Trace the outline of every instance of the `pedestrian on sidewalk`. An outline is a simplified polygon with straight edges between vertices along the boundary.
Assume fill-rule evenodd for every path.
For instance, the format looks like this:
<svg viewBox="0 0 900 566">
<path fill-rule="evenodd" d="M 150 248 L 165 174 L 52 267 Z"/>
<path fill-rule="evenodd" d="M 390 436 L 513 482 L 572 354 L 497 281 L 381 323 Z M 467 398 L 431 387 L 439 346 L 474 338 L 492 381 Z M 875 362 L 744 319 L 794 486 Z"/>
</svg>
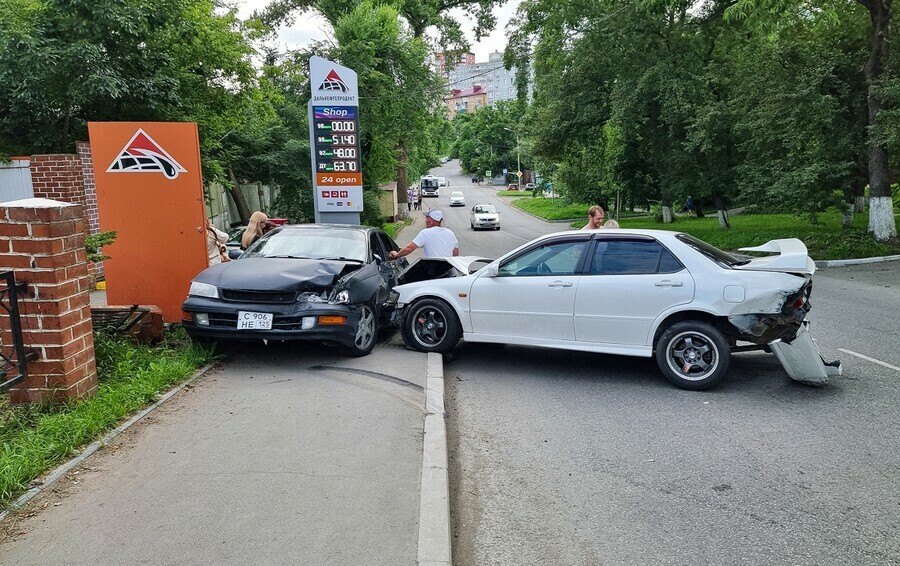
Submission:
<svg viewBox="0 0 900 566">
<path fill-rule="evenodd" d="M 420 231 L 413 241 L 399 251 L 391 251 L 389 255 L 393 259 L 408 255 L 421 246 L 425 258 L 459 256 L 458 242 L 457 238 L 451 230 L 442 226 L 443 215 L 439 209 L 430 209 L 426 214 L 425 220 L 426 228 Z"/>
</svg>

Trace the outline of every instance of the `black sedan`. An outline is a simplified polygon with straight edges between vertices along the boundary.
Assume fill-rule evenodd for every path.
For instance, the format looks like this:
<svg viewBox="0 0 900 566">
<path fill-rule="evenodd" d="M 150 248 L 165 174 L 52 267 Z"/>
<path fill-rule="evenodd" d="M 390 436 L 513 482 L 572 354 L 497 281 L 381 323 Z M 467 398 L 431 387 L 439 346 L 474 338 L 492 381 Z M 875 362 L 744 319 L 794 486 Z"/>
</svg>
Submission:
<svg viewBox="0 0 900 566">
<path fill-rule="evenodd" d="M 191 284 L 188 298 L 183 305 L 183 325 L 192 338 L 200 340 L 321 340 L 339 344 L 350 356 L 366 356 L 374 348 L 380 327 L 391 318 L 390 296 L 400 270 L 409 265 L 406 259 L 389 260 L 389 252 L 400 248 L 387 234 L 378 228 L 343 225 L 288 225 L 273 230 L 248 248 L 237 260 L 209 267 L 196 276 Z"/>
</svg>

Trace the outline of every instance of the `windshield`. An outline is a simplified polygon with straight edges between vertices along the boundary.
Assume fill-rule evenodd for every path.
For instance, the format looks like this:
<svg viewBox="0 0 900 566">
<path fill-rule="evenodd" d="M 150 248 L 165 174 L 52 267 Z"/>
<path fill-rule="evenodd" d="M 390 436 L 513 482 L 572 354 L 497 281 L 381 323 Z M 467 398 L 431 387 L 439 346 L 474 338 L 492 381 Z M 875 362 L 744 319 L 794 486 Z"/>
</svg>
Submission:
<svg viewBox="0 0 900 566">
<path fill-rule="evenodd" d="M 492 205 L 481 205 L 475 207 L 475 214 L 492 214 L 496 213 L 496 208 Z"/>
<path fill-rule="evenodd" d="M 718 264 L 726 267 L 730 267 L 748 264 L 749 260 L 744 259 L 719 249 L 688 234 L 678 234 L 676 237 L 681 241 Z"/>
<path fill-rule="evenodd" d="M 458 198 L 463 197 L 463 193 L 461 192 L 452 192 L 450 196 L 456 198 Z"/>
<path fill-rule="evenodd" d="M 353 230 L 329 229 L 305 229 L 289 228 L 274 231 L 248 248 L 241 258 L 260 257 L 275 257 L 325 259 L 336 259 L 367 262 L 367 238 L 365 232 Z"/>
</svg>

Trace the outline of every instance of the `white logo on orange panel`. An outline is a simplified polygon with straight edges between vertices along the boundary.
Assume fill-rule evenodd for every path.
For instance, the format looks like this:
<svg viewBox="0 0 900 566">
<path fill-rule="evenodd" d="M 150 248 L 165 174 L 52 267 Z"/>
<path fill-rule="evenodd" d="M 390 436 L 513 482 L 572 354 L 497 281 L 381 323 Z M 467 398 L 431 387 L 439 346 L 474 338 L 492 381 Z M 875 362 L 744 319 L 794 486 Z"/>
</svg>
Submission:
<svg viewBox="0 0 900 566">
<path fill-rule="evenodd" d="M 156 142 L 145 132 L 140 127 L 131 139 L 108 168 L 106 172 L 162 172 L 167 179 L 175 179 L 179 173 L 183 173 L 187 170 L 173 158 Z"/>
</svg>

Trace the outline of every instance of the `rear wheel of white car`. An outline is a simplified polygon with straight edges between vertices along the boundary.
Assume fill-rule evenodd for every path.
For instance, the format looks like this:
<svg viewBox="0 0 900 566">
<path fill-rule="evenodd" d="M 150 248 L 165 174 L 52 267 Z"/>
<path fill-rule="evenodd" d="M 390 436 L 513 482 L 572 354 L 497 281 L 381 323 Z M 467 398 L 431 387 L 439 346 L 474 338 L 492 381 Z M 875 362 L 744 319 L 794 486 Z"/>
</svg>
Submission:
<svg viewBox="0 0 900 566">
<path fill-rule="evenodd" d="M 358 357 L 368 355 L 374 348 L 377 341 L 379 325 L 378 316 L 373 306 L 369 304 L 363 304 L 360 307 L 358 324 L 354 343 L 346 348 L 347 355 Z"/>
<path fill-rule="evenodd" d="M 436 299 L 423 299 L 411 305 L 404 319 L 402 330 L 402 335 L 405 343 L 411 348 L 424 352 L 445 352 L 453 348 L 461 338 L 461 327 L 456 315 L 452 308 L 443 301 Z"/>
<path fill-rule="evenodd" d="M 709 324 L 698 321 L 685 321 L 674 324 L 662 333 L 656 346 L 656 357 L 659 368 L 668 380 L 680 388 L 692 390 L 702 390 L 712 387 L 724 378 L 730 363 L 730 349 L 722 333 Z"/>
</svg>

